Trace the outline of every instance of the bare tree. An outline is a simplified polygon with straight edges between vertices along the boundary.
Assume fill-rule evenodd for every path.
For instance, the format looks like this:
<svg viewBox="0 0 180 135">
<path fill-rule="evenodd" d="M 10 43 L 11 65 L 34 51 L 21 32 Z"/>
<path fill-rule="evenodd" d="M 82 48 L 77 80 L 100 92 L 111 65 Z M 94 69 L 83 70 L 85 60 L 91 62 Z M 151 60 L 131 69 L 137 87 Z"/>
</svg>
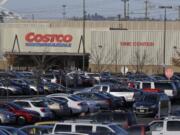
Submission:
<svg viewBox="0 0 180 135">
<path fill-rule="evenodd" d="M 173 65 L 178 66 L 180 66 L 180 51 L 176 48 L 178 47 L 174 47 L 176 55 L 173 57 L 172 56 L 172 61 Z"/>
<path fill-rule="evenodd" d="M 105 46 L 100 45 L 98 46 L 93 46 L 93 48 L 91 50 L 91 54 L 90 58 L 91 64 L 92 62 L 95 66 L 97 71 L 100 72 L 105 71 L 111 68 L 108 66 L 112 64 L 115 62 L 115 57 L 116 55 L 112 49 L 109 49 Z"/>
<path fill-rule="evenodd" d="M 16 56 L 13 54 L 6 54 L 5 56 L 7 60 L 9 70 L 10 69 L 12 69 L 14 64 L 15 64 L 16 60 Z"/>
<path fill-rule="evenodd" d="M 41 84 L 41 81 L 43 80 L 41 80 L 43 73 L 49 69 L 51 67 L 55 65 L 57 59 L 55 58 L 58 56 L 49 56 L 48 57 L 47 52 L 43 52 L 42 54 L 38 55 L 34 55 L 30 56 L 35 65 L 35 67 L 34 72 L 33 70 L 36 80 L 36 84 L 37 88 L 39 88 Z"/>
<path fill-rule="evenodd" d="M 138 72 L 142 73 L 143 71 L 143 69 L 145 65 L 146 64 L 151 60 L 149 58 L 146 50 L 145 49 L 141 55 L 141 53 L 139 48 L 138 47 L 134 54 L 132 61 L 132 64 L 134 68 L 135 68 L 137 73 L 140 73 Z"/>
</svg>

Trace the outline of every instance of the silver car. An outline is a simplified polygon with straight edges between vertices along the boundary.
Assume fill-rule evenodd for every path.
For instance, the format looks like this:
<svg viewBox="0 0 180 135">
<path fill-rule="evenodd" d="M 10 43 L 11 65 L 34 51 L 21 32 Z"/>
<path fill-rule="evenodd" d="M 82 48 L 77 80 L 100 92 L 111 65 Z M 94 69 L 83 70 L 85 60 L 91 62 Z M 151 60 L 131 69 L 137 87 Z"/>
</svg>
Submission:
<svg viewBox="0 0 180 135">
<path fill-rule="evenodd" d="M 16 122 L 16 116 L 12 113 L 8 111 L 1 109 L 0 110 L 0 123 L 5 124 L 11 124 Z"/>
</svg>

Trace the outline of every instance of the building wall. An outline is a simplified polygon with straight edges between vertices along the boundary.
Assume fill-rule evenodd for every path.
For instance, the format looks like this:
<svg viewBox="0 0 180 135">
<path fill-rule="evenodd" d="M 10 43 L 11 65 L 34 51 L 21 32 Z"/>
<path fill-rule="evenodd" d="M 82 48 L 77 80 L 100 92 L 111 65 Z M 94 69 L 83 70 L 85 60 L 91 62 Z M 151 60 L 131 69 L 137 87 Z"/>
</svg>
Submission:
<svg viewBox="0 0 180 135">
<path fill-rule="evenodd" d="M 86 52 L 91 54 L 90 61 L 91 68 L 94 69 L 95 65 L 97 65 L 97 59 L 102 59 L 98 62 L 103 65 L 111 65 L 109 69 L 116 71 L 116 65 L 122 66 L 123 65 L 129 66 L 136 65 L 136 57 L 135 59 L 136 52 L 139 52 L 141 58 L 145 53 L 147 58 L 145 64 L 149 67 L 159 65 L 162 67 L 163 63 L 163 47 L 164 43 L 163 32 L 163 22 L 157 21 L 120 21 L 122 22 L 114 21 L 86 21 Z M 58 52 L 77 53 L 80 42 L 80 38 L 82 34 L 82 21 L 20 21 L 22 22 L 8 23 L 0 24 L 0 44 L 1 54 L 12 51 L 13 44 L 15 39 L 15 35 L 17 34 L 21 52 Z M 69 34 L 73 37 L 72 41 L 67 43 L 68 45 L 71 44 L 71 46 L 55 47 L 51 44 L 57 42 L 50 42 L 49 46 L 26 46 L 27 41 L 25 39 L 26 35 L 30 32 L 37 34 L 62 34 L 66 35 Z M 177 54 L 175 54 L 174 45 L 178 48 L 180 47 L 180 22 L 177 21 L 171 22 L 167 22 L 166 54 L 166 65 L 172 65 L 171 58 Z M 120 27 L 129 29 L 127 30 L 120 30 L 110 31 L 109 28 L 115 28 Z M 16 43 L 15 51 L 18 51 Z M 82 51 L 82 43 L 81 45 L 81 53 Z"/>
<path fill-rule="evenodd" d="M 147 56 L 145 63 L 147 65 L 161 65 L 163 64 L 164 44 L 164 35 L 163 37 L 164 32 L 159 30 L 141 30 L 131 31 L 127 30 L 129 31 L 93 31 L 91 34 L 91 54 L 95 55 L 97 54 L 92 52 L 96 50 L 96 49 L 100 52 L 104 52 L 99 55 L 104 56 L 104 60 L 102 57 L 102 64 L 106 64 L 108 59 L 108 61 L 115 58 L 117 61 L 113 61 L 114 64 L 115 62 L 119 65 L 129 65 L 136 64 L 136 57 L 138 52 L 140 54 L 140 58 L 141 60 L 145 53 Z M 166 43 L 166 47 L 165 55 L 166 65 L 172 65 L 172 59 L 175 55 L 174 45 L 175 46 L 180 49 L 180 31 L 167 31 Z M 99 48 L 99 45 L 101 45 L 101 48 Z"/>
</svg>

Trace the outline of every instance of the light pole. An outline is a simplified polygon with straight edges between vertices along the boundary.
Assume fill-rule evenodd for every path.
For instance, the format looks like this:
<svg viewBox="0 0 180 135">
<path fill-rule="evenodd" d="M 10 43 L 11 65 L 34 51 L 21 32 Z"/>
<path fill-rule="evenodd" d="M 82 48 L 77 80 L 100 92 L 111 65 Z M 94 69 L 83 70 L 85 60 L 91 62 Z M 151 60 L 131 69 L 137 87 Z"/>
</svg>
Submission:
<svg viewBox="0 0 180 135">
<path fill-rule="evenodd" d="M 163 66 L 164 64 L 163 69 L 163 73 L 165 73 L 166 57 L 166 27 L 167 15 L 166 17 L 167 13 L 167 9 L 171 9 L 173 7 L 171 6 L 161 6 L 158 8 L 164 9 L 164 32 L 163 45 Z"/>
<path fill-rule="evenodd" d="M 85 26 L 86 17 L 85 4 L 85 0 L 83 0 L 83 71 L 85 71 L 85 33 L 86 31 L 85 32 L 86 24 Z"/>
</svg>

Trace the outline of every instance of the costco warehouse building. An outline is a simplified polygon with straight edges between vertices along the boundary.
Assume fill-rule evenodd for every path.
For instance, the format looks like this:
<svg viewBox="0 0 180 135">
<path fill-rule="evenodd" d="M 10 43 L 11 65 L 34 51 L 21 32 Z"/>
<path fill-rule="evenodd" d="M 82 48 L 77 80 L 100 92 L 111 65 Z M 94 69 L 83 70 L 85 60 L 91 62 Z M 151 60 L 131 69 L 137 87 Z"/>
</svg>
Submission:
<svg viewBox="0 0 180 135">
<path fill-rule="evenodd" d="M 170 66 L 176 71 L 180 71 L 178 67 L 174 66 L 172 62 L 172 58 L 177 56 L 176 52 L 180 47 L 180 21 L 171 21 L 167 22 L 165 57 L 165 65 L 163 64 L 164 44 L 164 23 L 160 21 L 123 21 L 119 22 L 113 21 L 86 21 L 85 56 L 85 66 L 87 70 L 91 68 L 91 71 L 100 71 L 104 70 L 109 71 L 120 72 L 121 66 L 127 66 L 130 71 L 135 71 L 137 67 L 136 64 L 145 65 L 143 71 L 147 73 L 158 72 L 165 66 Z M 1 60 L 0 67 L 3 69 L 7 69 L 10 65 L 21 68 L 35 66 L 32 57 L 36 56 L 43 59 L 47 58 L 49 59 L 48 63 L 54 62 L 53 66 L 57 66 L 59 68 L 64 68 L 68 67 L 75 68 L 82 68 L 83 58 L 83 49 L 81 37 L 83 32 L 82 21 L 30 21 L 23 20 L 11 23 L 0 23 L 0 48 Z"/>
</svg>

